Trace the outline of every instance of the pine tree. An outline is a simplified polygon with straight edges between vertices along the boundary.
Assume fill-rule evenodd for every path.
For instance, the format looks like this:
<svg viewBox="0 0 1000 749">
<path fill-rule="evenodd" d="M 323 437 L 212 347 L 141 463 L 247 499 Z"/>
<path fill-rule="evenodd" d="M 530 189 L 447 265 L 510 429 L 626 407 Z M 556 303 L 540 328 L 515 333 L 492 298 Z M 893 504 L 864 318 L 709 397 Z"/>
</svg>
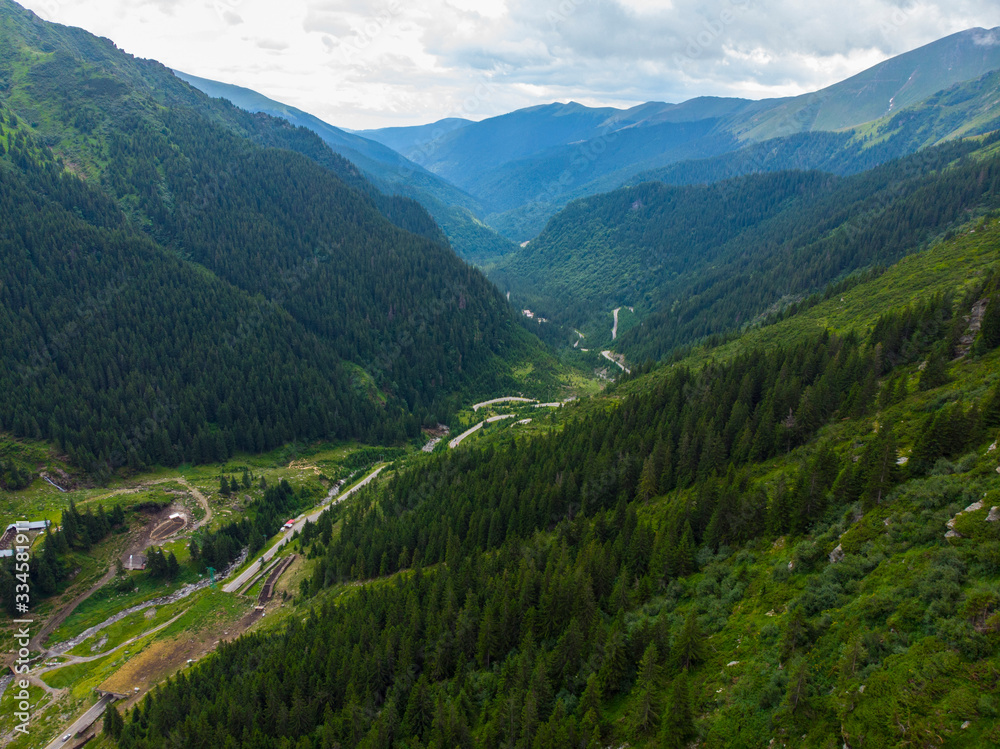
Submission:
<svg viewBox="0 0 1000 749">
<path fill-rule="evenodd" d="M 808 661 L 807 657 L 802 657 L 792 671 L 786 695 L 786 704 L 790 712 L 794 713 L 808 708 L 813 691 L 809 676 Z"/>
<path fill-rule="evenodd" d="M 589 712 L 593 712 L 595 716 L 600 716 L 603 699 L 600 682 L 597 674 L 591 673 L 587 680 L 586 687 L 578 705 L 577 711 L 581 718 Z"/>
<path fill-rule="evenodd" d="M 984 402 L 981 413 L 981 420 L 983 425 L 987 427 L 995 427 L 1000 426 L 1000 382 L 998 382 L 989 393 Z"/>
<path fill-rule="evenodd" d="M 686 672 L 682 672 L 675 677 L 671 685 L 666 708 L 664 712 L 659 739 L 659 745 L 665 749 L 684 749 L 694 734 L 694 726 L 689 698 Z"/>
<path fill-rule="evenodd" d="M 678 544 L 673 567 L 674 574 L 679 577 L 684 577 L 691 574 L 696 571 L 697 567 L 695 554 L 696 548 L 693 530 L 689 520 L 685 520 L 684 527 L 679 544 Z"/>
<path fill-rule="evenodd" d="M 105 710 L 103 720 L 103 732 L 116 740 L 120 738 L 125 725 L 122 717 L 115 705 L 111 704 Z"/>
<path fill-rule="evenodd" d="M 620 689 L 628 668 L 627 656 L 625 648 L 624 637 L 619 619 L 611 628 L 605 643 L 605 653 L 600 672 L 601 686 L 604 693 L 609 695 L 618 693 Z"/>
<path fill-rule="evenodd" d="M 176 578 L 180 571 L 179 564 L 177 558 L 172 550 L 167 557 L 165 573 L 168 578 L 172 580 Z"/>
<path fill-rule="evenodd" d="M 881 503 L 896 482 L 898 474 L 897 459 L 897 446 L 891 425 L 883 423 L 876 437 L 869 445 L 862 457 L 864 484 L 862 495 L 862 501 L 865 508 L 869 509 Z"/>
<path fill-rule="evenodd" d="M 644 653 L 639 666 L 639 674 L 632 695 L 631 727 L 634 734 L 642 736 L 652 731 L 658 725 L 660 717 L 656 697 L 659 686 L 659 679 L 658 650 L 655 643 L 650 643 Z"/>
<path fill-rule="evenodd" d="M 704 644 L 694 607 L 689 610 L 681 630 L 677 637 L 672 650 L 673 658 L 679 668 L 686 670 L 701 662 L 704 656 Z"/>
<path fill-rule="evenodd" d="M 63 510 L 62 517 L 62 531 L 71 545 L 76 541 L 79 531 L 79 517 L 73 500 L 71 498 L 68 510 Z"/>
<path fill-rule="evenodd" d="M 655 452 L 647 457 L 644 463 L 642 471 L 640 475 L 639 484 L 636 499 L 646 504 L 657 492 L 659 481 L 659 474 L 657 464 L 657 456 Z M 662 456 L 660 459 L 662 468 Z"/>
<path fill-rule="evenodd" d="M 1000 294 L 994 294 L 990 299 L 985 309 L 981 324 L 980 333 L 980 339 L 978 342 L 984 351 L 988 351 L 1000 345 Z"/>
<path fill-rule="evenodd" d="M 944 349 L 941 345 L 934 348 L 928 359 L 926 365 L 920 375 L 919 382 L 919 389 L 923 391 L 932 389 L 948 383 L 947 366 L 947 362 Z"/>
</svg>

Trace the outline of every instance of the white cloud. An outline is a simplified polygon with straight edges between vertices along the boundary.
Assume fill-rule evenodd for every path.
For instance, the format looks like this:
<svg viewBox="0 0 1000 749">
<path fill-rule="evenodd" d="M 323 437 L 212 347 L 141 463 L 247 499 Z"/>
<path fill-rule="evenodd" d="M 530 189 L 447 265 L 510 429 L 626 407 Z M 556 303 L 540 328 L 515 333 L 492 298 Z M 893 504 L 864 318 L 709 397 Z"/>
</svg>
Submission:
<svg viewBox="0 0 1000 749">
<path fill-rule="evenodd" d="M 48 19 L 79 26 L 109 38 L 128 51 L 201 76 L 246 86 L 315 114 L 335 124 L 356 128 L 427 122 L 447 115 L 479 118 L 554 100 L 626 106 L 646 100 L 677 101 L 703 94 L 758 97 L 791 95 L 825 86 L 890 57 L 962 29 L 1000 26 L 1000 5 L 993 0 L 713 0 L 339 0 L 144 0 L 24 0 L 24 4 Z M 981 45 L 1000 44 L 1000 37 L 984 33 Z"/>
<path fill-rule="evenodd" d="M 273 39 L 258 39 L 256 42 L 256 46 L 262 49 L 274 51 L 282 51 L 288 49 L 291 45 L 285 41 Z"/>
</svg>

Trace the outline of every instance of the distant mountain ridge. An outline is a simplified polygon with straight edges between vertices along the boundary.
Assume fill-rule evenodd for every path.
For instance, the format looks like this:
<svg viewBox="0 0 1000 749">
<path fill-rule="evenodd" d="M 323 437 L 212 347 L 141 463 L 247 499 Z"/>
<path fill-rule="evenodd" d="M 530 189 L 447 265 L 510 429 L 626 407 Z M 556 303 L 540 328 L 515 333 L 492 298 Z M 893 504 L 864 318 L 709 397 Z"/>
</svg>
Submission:
<svg viewBox="0 0 1000 749">
<path fill-rule="evenodd" d="M 546 220 L 570 199 L 614 189 L 638 173 L 684 161 L 717 157 L 766 140 L 815 132 L 837 132 L 857 128 L 912 107 L 953 86 L 980 78 L 1000 67 L 1000 29 L 973 29 L 956 33 L 893 58 L 825 89 L 795 97 L 757 101 L 703 96 L 677 104 L 650 102 L 628 109 L 590 108 L 573 102 L 532 107 L 456 128 L 411 154 L 416 162 L 467 191 L 484 205 L 486 222 L 517 242 L 539 234 Z M 384 138 L 377 130 L 364 133 L 376 141 Z M 393 128 L 392 137 L 399 143 L 401 128 Z"/>
<path fill-rule="evenodd" d="M 425 125 L 349 132 L 243 88 L 177 73 L 212 96 L 221 96 L 250 111 L 264 111 L 316 131 L 334 150 L 356 163 L 384 191 L 418 199 L 440 224 L 459 255 L 484 265 L 514 250 L 514 244 L 537 237 L 549 219 L 571 200 L 608 191 L 636 181 L 636 175 L 657 179 L 661 171 L 668 182 L 726 178 L 762 169 L 817 168 L 849 175 L 958 134 L 986 132 L 995 119 L 956 105 L 955 94 L 929 101 L 941 93 L 983 78 L 1000 67 L 1000 29 L 976 28 L 954 34 L 893 58 L 824 89 L 794 97 L 759 100 L 705 96 L 678 103 L 648 102 L 626 109 L 587 106 L 574 102 L 537 105 L 480 121 L 452 117 Z M 989 110 L 988 92 L 978 92 L 981 106 Z M 729 154 L 738 154 L 733 166 L 724 164 Z M 920 121 L 897 119 L 904 112 Z M 995 79 L 985 78 L 985 86 L 994 87 Z"/>
<path fill-rule="evenodd" d="M 528 307 L 568 331 L 581 330 L 591 346 L 613 345 L 632 361 L 663 358 L 675 349 L 709 336 L 727 333 L 779 311 L 851 273 L 892 262 L 923 247 L 973 217 L 997 209 L 998 134 L 942 144 L 846 178 L 821 172 L 773 170 L 699 184 L 667 185 L 655 180 L 574 201 L 552 218 L 538 238 L 489 267 L 490 276 L 519 307 Z M 611 309 L 633 305 L 640 324 L 610 340 Z M 848 137 L 833 133 L 800 133 L 803 153 L 812 153 L 810 141 Z"/>
<path fill-rule="evenodd" d="M 194 76 L 177 70 L 172 71 L 177 77 L 212 97 L 226 99 L 242 109 L 254 113 L 261 112 L 288 120 L 293 124 L 316 132 L 332 149 L 384 183 L 394 186 L 406 180 L 415 187 L 450 204 L 470 208 L 476 207 L 476 201 L 440 178 L 402 156 L 398 151 L 356 134 L 329 124 L 314 116 L 298 109 L 273 100 L 250 89 Z"/>
</svg>

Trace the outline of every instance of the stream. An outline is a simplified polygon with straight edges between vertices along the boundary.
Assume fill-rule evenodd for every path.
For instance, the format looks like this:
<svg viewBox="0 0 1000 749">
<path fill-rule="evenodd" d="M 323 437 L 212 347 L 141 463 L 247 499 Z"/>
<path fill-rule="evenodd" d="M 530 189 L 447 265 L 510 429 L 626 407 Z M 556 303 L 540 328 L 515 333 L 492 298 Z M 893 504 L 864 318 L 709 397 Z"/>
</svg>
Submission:
<svg viewBox="0 0 1000 749">
<path fill-rule="evenodd" d="M 117 613 L 100 623 L 89 628 L 75 637 L 49 648 L 50 655 L 63 655 L 98 632 L 134 613 L 156 606 L 172 604 L 187 597 L 211 584 L 211 578 L 207 577 L 199 582 L 186 584 L 172 594 L 154 599 L 132 606 Z M 223 580 L 234 570 L 241 566 L 245 562 L 248 550 L 244 549 L 238 558 L 220 575 L 216 577 L 216 582 Z"/>
</svg>

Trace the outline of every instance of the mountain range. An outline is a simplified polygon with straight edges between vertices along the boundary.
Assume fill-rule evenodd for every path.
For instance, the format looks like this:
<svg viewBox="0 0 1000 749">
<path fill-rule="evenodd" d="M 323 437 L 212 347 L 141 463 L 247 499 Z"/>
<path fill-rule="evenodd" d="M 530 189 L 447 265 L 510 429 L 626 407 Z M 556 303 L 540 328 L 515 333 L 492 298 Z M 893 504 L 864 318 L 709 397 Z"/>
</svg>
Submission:
<svg viewBox="0 0 1000 749">
<path fill-rule="evenodd" d="M 536 106 L 476 122 L 455 117 L 428 125 L 347 132 L 248 90 L 177 73 L 210 95 L 225 97 L 249 111 L 265 111 L 313 129 L 337 152 L 357 163 L 385 191 L 415 197 L 435 216 L 459 254 L 484 267 L 514 250 L 514 244 L 534 239 L 552 216 L 571 200 L 651 179 L 677 183 L 709 182 L 762 170 L 819 169 L 846 176 L 950 138 L 988 132 L 1000 121 L 995 70 L 1000 66 L 1000 29 L 967 29 L 896 57 L 822 90 L 790 98 L 755 100 L 701 97 L 677 104 L 650 102 L 627 109 L 593 108 L 572 102 Z"/>
<path fill-rule="evenodd" d="M 22 683 L 0 678 L 0 696 L 31 704 L 31 732 L 21 734 L 15 710 L 0 713 L 0 743 L 15 749 L 82 744 L 105 749 L 324 749 L 801 747 L 806 749 L 1000 746 L 1000 490 L 997 483 L 1000 424 L 1000 67 L 996 32 L 976 29 L 946 38 L 813 95 L 760 102 L 711 98 L 621 110 L 554 103 L 493 118 L 353 134 L 245 90 L 179 74 L 78 29 L 46 23 L 8 0 L 0 0 L 0 513 L 44 526 L 16 556 L 0 556 L 0 604 L 7 615 L 32 621 L 28 646 L 5 618 L 0 661 L 13 668 L 21 646 L 33 651 Z"/>
</svg>

